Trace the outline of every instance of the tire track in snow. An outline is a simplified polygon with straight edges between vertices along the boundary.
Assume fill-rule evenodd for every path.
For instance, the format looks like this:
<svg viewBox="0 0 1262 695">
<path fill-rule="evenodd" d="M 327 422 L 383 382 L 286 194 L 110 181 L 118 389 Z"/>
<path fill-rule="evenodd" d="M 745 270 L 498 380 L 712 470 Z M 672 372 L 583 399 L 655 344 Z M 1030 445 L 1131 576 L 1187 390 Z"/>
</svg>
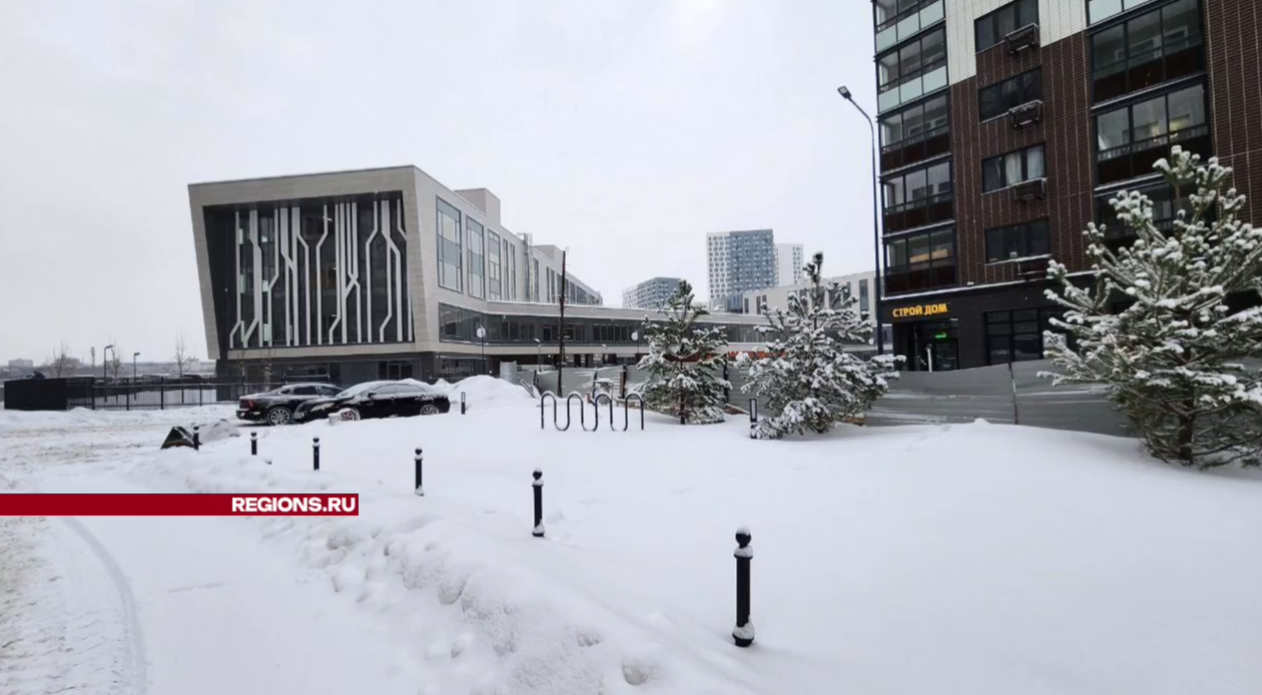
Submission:
<svg viewBox="0 0 1262 695">
<path fill-rule="evenodd" d="M 125 661 L 128 665 L 130 689 L 133 695 L 146 695 L 148 686 L 147 665 L 142 631 L 135 600 L 129 583 L 121 569 L 105 547 L 81 522 L 74 518 L 64 518 L 64 523 L 86 544 L 101 563 L 117 592 L 124 615 L 124 630 L 126 634 L 124 645 L 126 653 Z"/>
</svg>

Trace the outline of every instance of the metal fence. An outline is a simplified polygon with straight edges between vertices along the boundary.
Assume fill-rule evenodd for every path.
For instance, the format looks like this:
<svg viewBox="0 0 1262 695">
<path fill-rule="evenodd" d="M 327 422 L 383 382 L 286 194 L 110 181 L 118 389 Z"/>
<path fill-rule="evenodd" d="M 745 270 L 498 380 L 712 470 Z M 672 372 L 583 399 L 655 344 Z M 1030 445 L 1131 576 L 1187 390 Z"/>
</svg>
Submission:
<svg viewBox="0 0 1262 695">
<path fill-rule="evenodd" d="M 94 383 L 90 390 L 86 390 L 68 399 L 67 408 L 81 407 L 108 410 L 138 410 L 192 407 L 236 402 L 245 395 L 262 392 L 282 384 L 238 382 L 209 382 L 197 383 L 156 381 L 145 383 Z"/>
</svg>

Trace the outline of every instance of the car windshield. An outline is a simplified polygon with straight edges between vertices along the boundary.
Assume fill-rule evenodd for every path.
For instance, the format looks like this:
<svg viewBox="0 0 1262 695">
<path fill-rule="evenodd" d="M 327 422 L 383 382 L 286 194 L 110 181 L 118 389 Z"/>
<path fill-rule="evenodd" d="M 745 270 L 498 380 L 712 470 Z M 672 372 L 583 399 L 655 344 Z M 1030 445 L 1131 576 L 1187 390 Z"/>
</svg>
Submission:
<svg viewBox="0 0 1262 695">
<path fill-rule="evenodd" d="M 350 397 L 362 394 L 388 382 L 378 381 L 360 383 L 344 390 L 337 394 L 336 398 L 343 398 Z"/>
</svg>

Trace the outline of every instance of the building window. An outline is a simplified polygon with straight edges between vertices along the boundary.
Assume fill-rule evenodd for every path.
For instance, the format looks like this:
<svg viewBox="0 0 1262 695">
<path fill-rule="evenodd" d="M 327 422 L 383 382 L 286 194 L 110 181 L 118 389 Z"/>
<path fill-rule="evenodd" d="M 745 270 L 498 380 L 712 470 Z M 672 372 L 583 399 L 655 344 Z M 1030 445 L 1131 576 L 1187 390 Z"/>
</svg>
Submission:
<svg viewBox="0 0 1262 695">
<path fill-rule="evenodd" d="M 533 279 L 533 297 L 536 302 L 540 301 L 540 270 L 539 261 L 536 259 L 529 259 L 527 263 L 533 263 L 533 271 L 532 275 Z"/>
<path fill-rule="evenodd" d="M 1092 36 L 1092 52 L 1094 97 L 1097 103 L 1164 82 L 1200 72 L 1204 69 L 1203 35 L 1198 0 L 1179 0 L 1101 31 Z"/>
<path fill-rule="evenodd" d="M 486 235 L 487 263 L 487 282 L 489 298 L 494 301 L 503 299 L 502 284 L 502 265 L 501 242 L 500 237 L 494 232 L 487 229 Z"/>
<path fill-rule="evenodd" d="M 1185 190 L 1180 198 L 1176 198 L 1174 189 L 1167 184 L 1161 183 L 1154 186 L 1137 190 L 1152 201 L 1152 217 L 1154 226 L 1167 233 L 1174 229 L 1174 222 L 1179 210 L 1191 210 L 1191 196 L 1195 191 Z M 1096 198 L 1096 223 L 1104 227 L 1105 245 L 1114 251 L 1133 242 L 1136 237 L 1132 229 L 1120 220 L 1116 211 L 1110 202 L 1115 195 L 1111 193 Z"/>
<path fill-rule="evenodd" d="M 993 263 L 1046 255 L 1050 253 L 1049 232 L 1049 224 L 1047 220 L 1031 222 L 986 230 L 986 243 L 987 263 Z"/>
<path fill-rule="evenodd" d="M 986 313 L 986 347 L 988 364 L 1002 364 L 1013 362 L 1044 359 L 1044 331 L 1052 329 L 1050 321 L 1053 317 L 1059 317 L 1064 311 L 1058 307 L 1045 307 L 1047 308 Z"/>
<path fill-rule="evenodd" d="M 943 0 L 876 0 L 876 43 L 877 51 L 881 51 L 899 42 L 907 39 L 923 29 L 943 19 L 944 15 Z"/>
<path fill-rule="evenodd" d="M 994 191 L 1026 181 L 1045 177 L 1044 148 L 1042 144 L 990 158 L 983 161 L 983 192 Z"/>
<path fill-rule="evenodd" d="M 479 342 L 476 333 L 477 327 L 486 324 L 483 314 L 473 310 L 440 303 L 439 312 L 440 341 L 466 342 Z"/>
<path fill-rule="evenodd" d="M 953 213 L 952 202 L 952 178 L 950 161 L 943 161 L 924 168 L 908 172 L 883 181 L 884 203 L 884 219 L 886 231 L 899 231 L 951 219 Z"/>
<path fill-rule="evenodd" d="M 881 165 L 883 169 L 896 168 L 948 152 L 950 148 L 948 99 L 946 94 L 934 97 L 903 110 L 880 119 L 882 144 Z"/>
<path fill-rule="evenodd" d="M 437 198 L 438 254 L 438 280 L 441 287 L 461 292 L 463 288 L 463 249 L 461 229 L 461 214 L 458 209 L 442 200 Z"/>
<path fill-rule="evenodd" d="M 955 242 L 954 228 L 922 233 L 886 240 L 885 271 L 886 293 L 905 292 L 954 285 L 956 281 Z"/>
<path fill-rule="evenodd" d="M 1209 150 L 1209 129 L 1207 121 L 1204 85 L 1198 84 L 1174 92 L 1157 96 L 1099 115 L 1096 120 L 1098 183 L 1104 184 L 1153 173 L 1152 165 L 1166 154 L 1173 144 L 1182 144 L 1186 150 L 1204 156 Z"/>
<path fill-rule="evenodd" d="M 1089 0 L 1088 5 L 1089 24 L 1094 24 L 1114 16 L 1122 12 L 1155 1 L 1153 0 Z"/>
<path fill-rule="evenodd" d="M 408 379 L 413 378 L 413 363 L 409 361 L 380 361 L 378 364 L 378 379 L 383 380 L 391 380 Z"/>
<path fill-rule="evenodd" d="M 485 273 L 485 246 L 484 229 L 482 224 L 466 216 L 465 220 L 468 234 L 468 294 L 473 297 L 480 298 L 485 298 L 486 294 Z"/>
<path fill-rule="evenodd" d="M 866 279 L 859 279 L 859 308 L 861 312 L 867 312 L 870 310 L 869 287 L 869 281 Z"/>
<path fill-rule="evenodd" d="M 1011 108 L 1033 101 L 1042 99 L 1041 67 L 1029 71 L 984 88 L 979 91 L 980 119 L 984 121 L 1006 114 Z"/>
<path fill-rule="evenodd" d="M 918 98 L 928 93 L 947 86 L 945 31 L 940 28 L 878 58 L 878 111 L 885 111 Z"/>
<path fill-rule="evenodd" d="M 976 52 L 981 52 L 1004 41 L 1006 36 L 1016 30 L 1038 22 L 1038 0 L 1014 0 L 1014 1 L 976 20 L 975 25 Z"/>
</svg>

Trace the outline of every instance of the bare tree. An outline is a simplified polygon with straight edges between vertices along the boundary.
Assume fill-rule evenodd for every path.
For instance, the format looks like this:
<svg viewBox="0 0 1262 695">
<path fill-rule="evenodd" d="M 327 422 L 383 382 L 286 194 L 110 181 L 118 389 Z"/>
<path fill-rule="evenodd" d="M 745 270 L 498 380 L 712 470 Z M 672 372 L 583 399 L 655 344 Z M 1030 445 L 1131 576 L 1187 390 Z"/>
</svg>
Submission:
<svg viewBox="0 0 1262 695">
<path fill-rule="evenodd" d="M 118 380 L 122 372 L 124 364 L 121 355 L 123 351 L 116 345 L 110 351 L 110 355 L 106 362 L 106 368 L 115 381 Z"/>
<path fill-rule="evenodd" d="M 74 369 L 74 360 L 69 354 L 69 348 L 65 342 L 61 342 L 54 350 L 51 357 L 47 361 L 45 370 L 49 372 L 48 376 L 55 378 L 60 378 L 68 376 Z"/>
<path fill-rule="evenodd" d="M 176 367 L 178 377 L 182 380 L 187 369 L 191 368 L 197 359 L 192 353 L 184 333 L 180 331 L 175 338 L 174 351 L 174 360 Z"/>
</svg>

